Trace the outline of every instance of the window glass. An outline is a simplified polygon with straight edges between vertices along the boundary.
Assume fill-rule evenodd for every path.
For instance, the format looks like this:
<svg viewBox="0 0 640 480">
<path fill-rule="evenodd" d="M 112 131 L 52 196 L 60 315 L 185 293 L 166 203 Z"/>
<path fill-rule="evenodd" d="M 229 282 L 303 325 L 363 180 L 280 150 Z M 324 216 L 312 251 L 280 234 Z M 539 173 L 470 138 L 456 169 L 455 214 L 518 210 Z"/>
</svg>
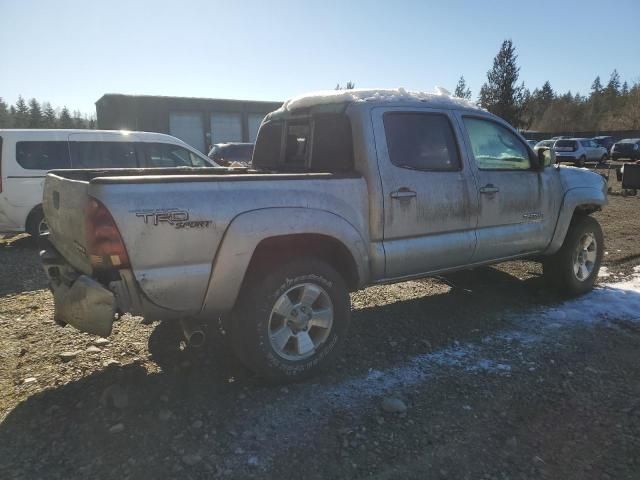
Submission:
<svg viewBox="0 0 640 480">
<path fill-rule="evenodd" d="M 447 117 L 441 114 L 411 113 L 385 113 L 384 118 L 385 132 L 390 159 L 393 164 L 399 167 L 419 170 L 440 171 L 460 170 L 461 164 L 453 130 Z"/>
<path fill-rule="evenodd" d="M 16 143 L 16 157 L 17 163 L 25 169 L 40 170 L 46 170 L 70 168 L 69 149 L 66 141 L 21 141 Z"/>
<path fill-rule="evenodd" d="M 210 166 L 206 161 L 197 155 L 183 147 L 170 144 L 158 143 L 142 143 L 143 149 L 145 153 L 146 161 L 146 166 L 153 168 L 190 167 Z"/>
<path fill-rule="evenodd" d="M 309 151 L 310 131 L 309 122 L 289 122 L 287 125 L 287 131 L 284 164 L 289 165 L 303 167 L 306 165 Z"/>
<path fill-rule="evenodd" d="M 313 148 L 311 156 L 311 170 L 315 171 L 334 172 L 338 172 L 353 171 L 354 160 L 351 124 L 349 118 L 343 114 L 325 114 L 314 117 Z"/>
<path fill-rule="evenodd" d="M 135 150 L 134 143 L 128 142 L 69 142 L 70 147 L 72 164 L 73 168 L 136 168 L 138 165 Z"/>
<path fill-rule="evenodd" d="M 464 117 L 464 124 L 468 133 L 474 157 L 479 169 L 488 170 L 519 170 L 531 168 L 528 150 L 522 142 L 511 132 L 506 128 L 494 122 L 470 117 Z"/>
<path fill-rule="evenodd" d="M 276 121 L 264 124 L 260 127 L 256 141 L 252 162 L 255 168 L 276 168 L 280 165 L 281 151 L 281 146 L 283 126 L 282 122 Z"/>
</svg>

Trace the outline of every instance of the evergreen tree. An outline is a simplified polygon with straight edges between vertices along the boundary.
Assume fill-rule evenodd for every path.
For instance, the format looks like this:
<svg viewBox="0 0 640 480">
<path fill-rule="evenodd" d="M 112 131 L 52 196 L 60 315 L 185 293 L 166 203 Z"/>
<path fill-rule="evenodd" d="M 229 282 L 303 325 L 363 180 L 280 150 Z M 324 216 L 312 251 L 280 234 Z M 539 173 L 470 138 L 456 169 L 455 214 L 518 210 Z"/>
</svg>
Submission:
<svg viewBox="0 0 640 480">
<path fill-rule="evenodd" d="M 335 90 L 347 90 L 354 89 L 355 87 L 355 83 L 348 81 L 345 87 L 342 87 L 339 82 L 336 85 Z"/>
<path fill-rule="evenodd" d="M 15 113 L 13 116 L 13 126 L 16 128 L 27 128 L 29 124 L 29 108 L 23 98 L 19 96 L 15 106 Z"/>
<path fill-rule="evenodd" d="M 601 83 L 600 76 L 597 76 L 592 84 L 591 89 L 591 96 L 598 95 L 599 95 L 603 92 L 603 88 Z"/>
<path fill-rule="evenodd" d="M 516 127 L 522 126 L 524 122 L 523 116 L 525 107 L 524 102 L 524 85 L 518 86 L 519 68 L 516 63 L 517 57 L 512 40 L 505 40 L 494 60 L 492 69 L 487 72 L 487 82 L 481 87 L 479 101 L 481 106 L 504 119 Z"/>
<path fill-rule="evenodd" d="M 628 82 L 626 81 L 624 81 L 623 85 L 622 83 L 621 94 L 623 96 L 627 96 L 629 93 L 629 89 Z"/>
<path fill-rule="evenodd" d="M 44 120 L 44 128 L 56 128 L 57 124 L 57 120 L 55 111 L 49 102 L 44 102 L 43 104 L 44 110 L 43 114 Z"/>
<path fill-rule="evenodd" d="M 539 91 L 538 99 L 544 103 L 550 103 L 555 97 L 555 93 L 549 81 L 547 80 Z"/>
<path fill-rule="evenodd" d="M 73 121 L 69 112 L 69 111 L 66 106 L 64 106 L 61 111 L 59 121 L 59 127 L 62 128 L 66 129 L 73 128 Z"/>
<path fill-rule="evenodd" d="M 617 97 L 620 93 L 620 76 L 615 68 L 611 74 L 608 84 L 605 89 L 605 94 L 609 97 Z"/>
<path fill-rule="evenodd" d="M 463 75 L 459 79 L 454 92 L 454 96 L 461 98 L 470 99 L 472 95 L 471 90 L 467 86 L 467 85 Z"/>
<path fill-rule="evenodd" d="M 11 127 L 11 118 L 9 109 L 7 105 L 0 96 L 0 128 L 7 128 Z"/>
<path fill-rule="evenodd" d="M 41 128 L 43 124 L 43 116 L 41 106 L 35 98 L 32 98 L 29 102 L 29 120 L 28 124 L 29 128 Z"/>
</svg>

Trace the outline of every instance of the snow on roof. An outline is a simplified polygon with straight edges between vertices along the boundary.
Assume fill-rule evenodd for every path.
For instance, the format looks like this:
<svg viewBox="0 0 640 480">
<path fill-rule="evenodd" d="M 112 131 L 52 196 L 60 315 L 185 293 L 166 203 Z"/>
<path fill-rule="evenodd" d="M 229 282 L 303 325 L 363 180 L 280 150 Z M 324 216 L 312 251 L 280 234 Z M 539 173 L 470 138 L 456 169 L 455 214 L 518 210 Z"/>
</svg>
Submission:
<svg viewBox="0 0 640 480">
<path fill-rule="evenodd" d="M 408 91 L 403 88 L 389 89 L 365 89 L 331 90 L 319 91 L 301 95 L 287 100 L 280 109 L 289 111 L 298 109 L 327 104 L 342 103 L 382 101 L 390 102 L 403 101 L 415 101 L 426 102 L 438 107 L 453 108 L 464 108 L 481 109 L 478 105 L 468 100 L 452 96 L 448 91 L 436 86 L 435 93 L 430 93 L 419 91 Z"/>
</svg>

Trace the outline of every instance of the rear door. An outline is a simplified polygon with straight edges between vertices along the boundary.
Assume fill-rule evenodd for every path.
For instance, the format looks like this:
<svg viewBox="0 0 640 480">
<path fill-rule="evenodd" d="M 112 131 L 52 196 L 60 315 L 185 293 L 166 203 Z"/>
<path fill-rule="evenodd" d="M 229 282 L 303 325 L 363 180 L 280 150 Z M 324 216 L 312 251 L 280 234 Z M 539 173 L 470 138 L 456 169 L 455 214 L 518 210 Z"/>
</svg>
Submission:
<svg viewBox="0 0 640 480">
<path fill-rule="evenodd" d="M 551 237 L 549 229 L 555 225 L 553 218 L 557 200 L 552 185 L 556 176 L 538 171 L 533 158 L 533 154 L 522 139 L 508 126 L 490 117 L 459 114 L 459 120 L 465 131 L 467 153 L 472 162 L 478 184 L 479 210 L 477 236 L 477 246 L 473 259 L 474 263 L 506 258 L 540 250 L 545 247 Z"/>
<path fill-rule="evenodd" d="M 476 241 L 474 228 L 477 220 L 477 200 L 475 180 L 464 160 L 463 149 L 458 137 L 455 123 L 448 111 L 433 109 L 376 108 L 372 111 L 379 171 L 382 181 L 384 213 L 384 223 L 385 277 L 390 278 L 406 276 L 436 271 L 467 263 L 471 259 Z"/>
</svg>

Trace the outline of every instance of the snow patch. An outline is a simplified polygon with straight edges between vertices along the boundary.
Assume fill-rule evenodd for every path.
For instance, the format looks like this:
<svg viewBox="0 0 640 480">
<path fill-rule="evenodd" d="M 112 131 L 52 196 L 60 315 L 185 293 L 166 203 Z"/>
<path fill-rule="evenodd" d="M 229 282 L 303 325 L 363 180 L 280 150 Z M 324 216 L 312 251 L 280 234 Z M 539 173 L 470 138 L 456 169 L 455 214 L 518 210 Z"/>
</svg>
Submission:
<svg viewBox="0 0 640 480">
<path fill-rule="evenodd" d="M 280 109 L 288 111 L 320 105 L 348 102 L 395 101 L 420 101 L 444 107 L 450 107 L 480 109 L 478 105 L 468 100 L 452 96 L 446 89 L 436 86 L 435 93 L 430 93 L 419 91 L 410 91 L 403 88 L 389 89 L 361 89 L 339 90 L 325 90 L 304 94 L 293 98 L 286 101 Z"/>
</svg>

